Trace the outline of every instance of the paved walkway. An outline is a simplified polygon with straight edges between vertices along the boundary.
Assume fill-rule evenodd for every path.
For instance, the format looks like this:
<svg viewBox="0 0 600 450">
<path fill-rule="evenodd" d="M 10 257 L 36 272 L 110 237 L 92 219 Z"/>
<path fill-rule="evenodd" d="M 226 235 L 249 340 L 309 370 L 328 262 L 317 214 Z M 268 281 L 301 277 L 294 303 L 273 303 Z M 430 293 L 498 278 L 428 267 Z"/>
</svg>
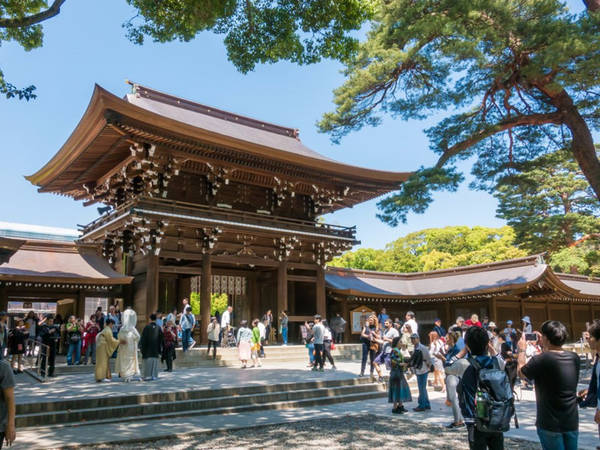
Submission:
<svg viewBox="0 0 600 450">
<path fill-rule="evenodd" d="M 451 421 L 451 410 L 444 405 L 445 396 L 441 393 L 431 391 L 432 411 L 425 413 L 409 413 L 399 417 L 391 414 L 386 399 L 379 399 L 298 409 L 272 410 L 239 414 L 197 416 L 188 418 L 162 419 L 101 425 L 82 425 L 75 427 L 18 431 L 17 441 L 13 448 L 21 449 L 42 448 L 63 448 L 70 445 L 84 446 L 102 442 L 115 443 L 138 439 L 152 440 L 186 434 L 241 428 L 319 418 L 332 418 L 350 415 L 369 413 L 388 417 L 392 425 L 394 420 L 426 422 L 433 425 L 445 425 Z M 163 375 L 156 382 L 126 384 L 120 382 L 97 384 L 88 375 L 71 375 L 44 385 L 32 383 L 21 374 L 17 392 L 17 402 L 105 396 L 113 394 L 144 393 L 177 390 L 226 387 L 256 384 L 268 384 L 321 379 L 337 379 L 354 377 L 359 368 L 358 362 L 339 363 L 339 370 L 322 373 L 311 372 L 298 362 L 275 367 L 256 369 L 217 368 L 209 369 L 187 369 Z M 523 391 L 523 399 L 516 405 L 521 428 L 509 431 L 508 435 L 536 442 L 538 438 L 535 429 L 535 400 L 533 391 Z M 594 409 L 580 410 L 580 432 L 579 447 L 593 449 L 599 444 L 596 426 L 593 421 Z"/>
</svg>

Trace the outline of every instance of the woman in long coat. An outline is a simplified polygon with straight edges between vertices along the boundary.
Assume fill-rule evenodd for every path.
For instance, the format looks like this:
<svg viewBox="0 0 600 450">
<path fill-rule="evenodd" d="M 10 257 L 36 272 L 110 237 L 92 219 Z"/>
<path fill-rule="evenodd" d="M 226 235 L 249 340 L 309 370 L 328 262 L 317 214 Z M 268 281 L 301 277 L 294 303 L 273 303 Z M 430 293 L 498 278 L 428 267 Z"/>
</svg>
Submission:
<svg viewBox="0 0 600 450">
<path fill-rule="evenodd" d="M 95 378 L 97 382 L 108 381 L 111 379 L 111 374 L 109 362 L 111 356 L 114 352 L 120 342 L 113 337 L 112 330 L 114 323 L 114 319 L 107 318 L 104 329 L 97 335 L 96 342 L 96 355 Z"/>
<path fill-rule="evenodd" d="M 117 336 L 119 343 L 115 368 L 120 378 L 128 382 L 135 378 L 141 379 L 141 375 L 139 367 L 138 356 L 138 344 L 140 339 L 140 335 L 136 328 L 137 316 L 133 309 L 128 309 L 123 312 L 122 326 Z"/>
</svg>

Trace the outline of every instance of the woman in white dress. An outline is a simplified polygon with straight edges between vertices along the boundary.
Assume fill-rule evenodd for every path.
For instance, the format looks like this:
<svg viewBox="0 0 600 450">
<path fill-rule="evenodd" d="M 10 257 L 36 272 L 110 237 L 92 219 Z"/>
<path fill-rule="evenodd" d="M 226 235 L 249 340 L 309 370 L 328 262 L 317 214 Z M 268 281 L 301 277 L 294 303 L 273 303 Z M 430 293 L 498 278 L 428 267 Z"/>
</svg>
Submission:
<svg viewBox="0 0 600 450">
<path fill-rule="evenodd" d="M 116 370 L 120 378 L 127 382 L 132 381 L 132 379 L 140 380 L 140 372 L 138 360 L 138 344 L 140 339 L 140 335 L 136 328 L 137 320 L 137 316 L 134 310 L 128 308 L 123 314 L 122 322 L 123 324 L 118 334 L 119 345 L 117 354 L 116 365 Z"/>
</svg>

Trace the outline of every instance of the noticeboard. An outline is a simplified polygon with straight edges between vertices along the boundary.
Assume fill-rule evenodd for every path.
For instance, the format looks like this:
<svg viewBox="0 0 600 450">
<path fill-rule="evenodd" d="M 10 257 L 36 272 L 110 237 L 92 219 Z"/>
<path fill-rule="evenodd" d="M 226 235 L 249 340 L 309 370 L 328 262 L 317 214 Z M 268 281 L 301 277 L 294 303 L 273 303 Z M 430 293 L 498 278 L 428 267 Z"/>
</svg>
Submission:
<svg viewBox="0 0 600 450">
<path fill-rule="evenodd" d="M 352 334 L 360 334 L 363 327 L 367 319 L 375 311 L 365 306 L 361 306 L 356 308 L 350 312 L 350 318 L 351 330 Z"/>
</svg>

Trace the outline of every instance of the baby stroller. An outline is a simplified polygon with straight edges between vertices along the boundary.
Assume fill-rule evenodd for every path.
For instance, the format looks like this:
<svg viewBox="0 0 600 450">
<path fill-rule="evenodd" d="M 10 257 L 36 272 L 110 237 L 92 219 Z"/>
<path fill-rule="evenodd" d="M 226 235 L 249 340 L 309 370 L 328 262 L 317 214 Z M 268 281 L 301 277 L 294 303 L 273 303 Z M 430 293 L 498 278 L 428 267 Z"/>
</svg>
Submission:
<svg viewBox="0 0 600 450">
<path fill-rule="evenodd" d="M 228 327 L 228 328 L 224 337 L 223 347 L 235 347 L 237 346 L 237 342 L 236 338 L 235 329 L 234 327 Z"/>
</svg>

